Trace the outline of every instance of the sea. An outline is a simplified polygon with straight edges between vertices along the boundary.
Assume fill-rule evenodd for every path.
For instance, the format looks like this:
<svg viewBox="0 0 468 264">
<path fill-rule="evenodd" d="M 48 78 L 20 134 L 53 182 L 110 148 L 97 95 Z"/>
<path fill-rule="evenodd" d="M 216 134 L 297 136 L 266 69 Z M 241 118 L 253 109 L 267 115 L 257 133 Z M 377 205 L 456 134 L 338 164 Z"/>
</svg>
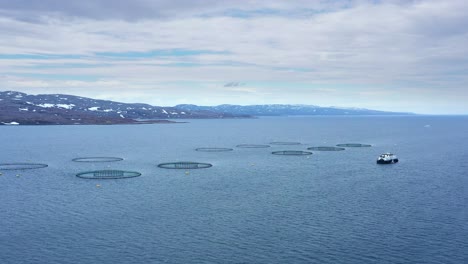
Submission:
<svg viewBox="0 0 468 264">
<path fill-rule="evenodd" d="M 111 263 L 365 263 L 468 263 L 468 116 L 358 116 L 354 117 L 316 116 L 312 117 L 269 117 L 253 119 L 189 120 L 185 123 L 144 125 L 74 126 L 0 126 L 0 163 L 26 162 L 47 164 L 48 168 L 14 171 L 0 170 L 0 264 L 61 263 Z M 299 156 L 272 155 L 272 151 L 303 150 L 315 146 L 334 146 L 342 143 L 360 143 L 373 145 L 366 148 L 347 148 L 343 151 L 312 151 L 313 155 Z M 122 179 L 84 179 L 76 177 L 77 172 L 114 169 L 141 172 L 141 177 Z M 206 169 L 179 170 L 158 168 L 157 164 L 178 161 L 206 162 L 214 166 Z M 72 162 L 78 157 L 121 157 L 124 161 L 104 163 Z M 376 165 L 376 158 L 385 151 L 398 155 L 399 164 Z M 277 142 L 300 142 L 302 145 L 272 145 L 268 148 L 249 149 L 235 147 L 239 144 L 266 144 Z M 201 147 L 221 147 L 234 149 L 227 152 L 200 152 L 194 150 Z"/>
</svg>

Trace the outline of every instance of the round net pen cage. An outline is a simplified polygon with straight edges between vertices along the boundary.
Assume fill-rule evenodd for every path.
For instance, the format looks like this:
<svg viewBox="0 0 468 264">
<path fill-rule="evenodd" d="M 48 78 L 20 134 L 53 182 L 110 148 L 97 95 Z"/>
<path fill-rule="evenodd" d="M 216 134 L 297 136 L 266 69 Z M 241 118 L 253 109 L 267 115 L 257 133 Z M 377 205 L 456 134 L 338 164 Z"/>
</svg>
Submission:
<svg viewBox="0 0 468 264">
<path fill-rule="evenodd" d="M 208 168 L 212 167 L 212 164 L 207 163 L 191 162 L 171 162 L 169 163 L 162 163 L 158 165 L 159 168 L 170 169 L 201 169 Z"/>
<path fill-rule="evenodd" d="M 302 156 L 311 155 L 314 153 L 307 151 L 301 151 L 291 150 L 288 150 L 284 151 L 275 151 L 271 153 L 274 155 L 278 155 L 295 156 Z"/>
<path fill-rule="evenodd" d="M 352 143 L 346 143 L 344 144 L 338 144 L 335 146 L 340 147 L 357 147 L 355 148 L 360 147 L 370 147 L 372 146 L 368 144 Z"/>
<path fill-rule="evenodd" d="M 0 163 L 0 171 L 15 170 L 26 170 L 39 169 L 48 167 L 48 165 L 47 164 L 35 163 Z"/>
<path fill-rule="evenodd" d="M 132 178 L 141 176 L 142 174 L 138 172 L 133 171 L 111 170 L 97 170 L 95 171 L 89 171 L 83 172 L 76 174 L 77 177 L 87 179 L 115 179 Z"/>
<path fill-rule="evenodd" d="M 201 152 L 226 152 L 233 151 L 233 149 L 231 148 L 225 148 L 209 147 L 205 147 L 201 148 L 197 148 L 194 150 Z"/>
<path fill-rule="evenodd" d="M 299 142 L 271 142 L 268 144 L 273 145 L 301 145 L 301 143 Z"/>
<path fill-rule="evenodd" d="M 114 157 L 78 157 L 80 158 L 76 158 L 72 159 L 72 161 L 77 162 L 88 162 L 92 163 L 97 162 L 116 162 L 124 160 L 122 159 L 124 158 Z"/>
<path fill-rule="evenodd" d="M 307 150 L 322 151 L 343 151 L 346 149 L 342 147 L 323 146 L 319 146 L 317 147 L 311 147 L 307 148 Z"/>
<path fill-rule="evenodd" d="M 242 144 L 235 146 L 238 148 L 268 148 L 272 146 L 268 145 L 254 144 L 253 144 Z"/>
</svg>

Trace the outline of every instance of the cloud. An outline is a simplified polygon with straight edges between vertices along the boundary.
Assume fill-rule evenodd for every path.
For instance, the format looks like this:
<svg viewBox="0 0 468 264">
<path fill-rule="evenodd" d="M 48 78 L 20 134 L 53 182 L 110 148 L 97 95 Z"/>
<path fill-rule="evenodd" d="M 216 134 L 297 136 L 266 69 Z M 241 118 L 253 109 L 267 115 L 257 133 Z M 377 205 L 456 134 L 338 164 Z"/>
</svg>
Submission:
<svg viewBox="0 0 468 264">
<path fill-rule="evenodd" d="M 246 0 L 242 1 L 232 0 L 223 0 L 225 1 L 211 0 L 196 1 L 188 0 L 135 0 L 131 1 L 123 0 L 87 0 L 73 1 L 51 0 L 0 0 L 0 6 L 3 14 L 29 21 L 45 16 L 54 16 L 88 18 L 101 20 L 112 19 L 119 19 L 132 21 L 144 19 L 169 19 L 194 16 L 227 16 L 244 17 L 249 16 L 286 14 L 295 11 L 304 10 L 317 12 L 327 10 L 331 10 L 351 6 L 361 1 L 337 1 L 333 2 L 322 0 L 279 1 L 257 0 Z"/>
<path fill-rule="evenodd" d="M 224 83 L 224 87 L 238 87 L 246 85 L 244 84 L 246 83 L 236 82 L 229 82 L 225 84 Z"/>
<path fill-rule="evenodd" d="M 463 88 L 468 81 L 468 16 L 468 2 L 459 0 L 447 1 L 251 1 L 136 1 L 60 1 L 0 1 L 0 70 L 3 74 L 26 79 L 21 83 L 0 81 L 1 89 L 33 89 L 62 86 L 65 92 L 87 93 L 88 89 L 103 89 L 114 97 L 124 99 L 130 91 L 146 94 L 142 98 L 147 99 L 152 90 L 154 96 L 164 95 L 175 102 L 177 98 L 162 91 L 165 85 L 174 91 L 188 96 L 195 104 L 215 88 L 219 102 L 246 102 L 248 95 L 230 98 L 236 87 L 252 92 L 261 92 L 265 101 L 286 99 L 291 103 L 321 104 L 314 99 L 335 105 L 356 104 L 364 106 L 372 100 L 383 107 L 391 107 L 399 95 L 411 98 L 408 104 L 427 105 L 426 111 L 432 111 L 430 104 L 451 100 L 468 114 L 468 106 L 463 107 L 467 92 Z M 318 86 L 335 87 L 343 97 L 322 93 L 317 97 Z M 367 92 L 368 86 L 377 91 L 388 91 L 392 96 Z M 413 91 L 422 91 L 418 98 L 413 96 Z M 106 86 L 102 80 L 116 82 Z M 275 83 L 283 84 L 277 89 L 271 86 Z M 253 84 L 269 84 L 270 88 Z M 225 80 L 242 80 L 229 82 Z"/>
</svg>

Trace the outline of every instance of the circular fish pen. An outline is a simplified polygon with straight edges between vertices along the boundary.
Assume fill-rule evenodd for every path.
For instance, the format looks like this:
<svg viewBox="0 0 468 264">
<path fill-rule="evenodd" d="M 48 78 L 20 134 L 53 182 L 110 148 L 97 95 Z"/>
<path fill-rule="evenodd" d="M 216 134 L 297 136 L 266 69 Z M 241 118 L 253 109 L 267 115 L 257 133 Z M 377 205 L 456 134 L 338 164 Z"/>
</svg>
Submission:
<svg viewBox="0 0 468 264">
<path fill-rule="evenodd" d="M 204 152 L 224 152 L 233 151 L 233 149 L 231 148 L 219 148 L 209 147 L 205 147 L 203 148 L 198 148 L 194 149 L 197 151 Z"/>
<path fill-rule="evenodd" d="M 340 147 L 370 147 L 372 146 L 368 144 L 352 143 L 348 143 L 344 144 L 338 144 L 335 146 Z"/>
<path fill-rule="evenodd" d="M 124 160 L 122 159 L 124 158 L 114 157 L 78 157 L 80 158 L 76 158 L 72 159 L 72 161 L 77 162 L 88 162 L 92 163 L 96 162 L 116 162 Z"/>
<path fill-rule="evenodd" d="M 342 147 L 320 146 L 317 146 L 319 147 L 311 147 L 307 148 L 307 150 L 322 151 L 342 151 L 346 149 Z"/>
<path fill-rule="evenodd" d="M 254 144 L 253 144 L 242 144 L 235 146 L 238 148 L 268 148 L 272 146 L 268 145 Z"/>
<path fill-rule="evenodd" d="M 274 155 L 280 155 L 297 156 L 301 156 L 310 155 L 314 154 L 312 152 L 304 151 L 287 150 L 285 151 L 275 151 L 271 153 Z"/>
<path fill-rule="evenodd" d="M 268 144 L 273 145 L 301 145 L 301 143 L 299 142 L 271 142 Z"/>
<path fill-rule="evenodd" d="M 118 179 L 129 178 L 138 177 L 142 175 L 141 173 L 133 171 L 111 170 L 98 170 L 96 171 L 89 171 L 83 172 L 76 174 L 77 177 L 87 179 Z"/>
<path fill-rule="evenodd" d="M 170 169 L 201 169 L 208 168 L 212 167 L 212 164 L 207 163 L 191 162 L 171 162 L 169 163 L 162 163 L 158 165 L 159 168 Z"/>
<path fill-rule="evenodd" d="M 48 165 L 47 164 L 35 163 L 0 163 L 0 171 L 11 170 L 28 170 L 44 168 L 48 167 Z"/>
</svg>

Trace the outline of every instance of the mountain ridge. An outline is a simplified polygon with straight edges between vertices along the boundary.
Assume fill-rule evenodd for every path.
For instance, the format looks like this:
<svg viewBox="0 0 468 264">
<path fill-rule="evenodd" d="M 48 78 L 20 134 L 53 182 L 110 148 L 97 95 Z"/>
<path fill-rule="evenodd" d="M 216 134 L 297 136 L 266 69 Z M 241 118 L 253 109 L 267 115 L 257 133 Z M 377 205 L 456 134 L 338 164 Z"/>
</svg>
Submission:
<svg viewBox="0 0 468 264">
<path fill-rule="evenodd" d="M 153 105 L 138 103 L 125 103 L 106 100 L 101 100 L 78 96 L 62 94 L 45 94 L 31 95 L 24 93 L 13 91 L 0 92 L 0 125 L 68 125 L 72 124 L 76 125 L 81 124 L 130 124 L 153 123 L 171 123 L 166 119 L 186 119 L 209 118 L 246 118 L 251 116 L 239 115 L 232 115 L 228 113 L 218 113 L 204 110 L 196 111 L 190 111 L 169 107 L 151 106 Z"/>
<path fill-rule="evenodd" d="M 46 94 L 30 95 L 25 93 L 13 91 L 0 91 L 0 125 L 62 125 L 95 124 L 132 124 L 155 123 L 167 123 L 174 122 L 166 119 L 176 120 L 181 119 L 207 119 L 230 118 L 251 118 L 257 116 L 320 115 L 408 115 L 412 113 L 402 113 L 356 108 L 323 107 L 312 105 L 275 104 L 257 105 L 244 105 L 225 104 L 214 106 L 200 106 L 192 104 L 182 104 L 171 107 L 154 106 L 149 104 L 139 103 L 125 103 L 64 94 Z"/>
<path fill-rule="evenodd" d="M 223 113 L 240 114 L 256 116 L 271 116 L 318 115 L 394 115 L 414 115 L 413 113 L 399 112 L 392 112 L 353 107 L 349 108 L 341 107 L 323 107 L 314 105 L 294 104 L 277 104 L 255 105 L 240 105 L 224 104 L 216 106 L 199 106 L 191 104 L 181 104 L 174 106 L 180 109 L 184 109 L 188 111 L 201 110 L 220 112 Z"/>
</svg>

